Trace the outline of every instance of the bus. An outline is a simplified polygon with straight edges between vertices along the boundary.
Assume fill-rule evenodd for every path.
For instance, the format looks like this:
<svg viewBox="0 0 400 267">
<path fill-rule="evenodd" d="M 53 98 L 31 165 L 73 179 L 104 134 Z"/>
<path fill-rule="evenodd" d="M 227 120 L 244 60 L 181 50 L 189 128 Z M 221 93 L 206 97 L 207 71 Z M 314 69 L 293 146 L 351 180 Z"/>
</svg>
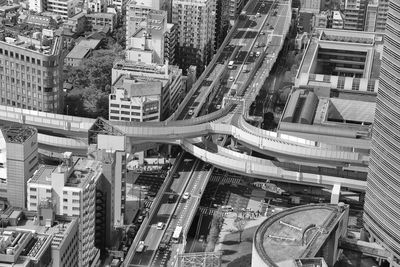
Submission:
<svg viewBox="0 0 400 267">
<path fill-rule="evenodd" d="M 182 226 L 177 226 L 175 229 L 175 230 L 172 237 L 172 242 L 177 243 L 179 243 L 180 238 L 182 231 L 183 227 L 182 229 Z"/>
<path fill-rule="evenodd" d="M 234 64 L 234 61 L 229 61 L 228 65 L 228 69 L 232 69 Z"/>
</svg>

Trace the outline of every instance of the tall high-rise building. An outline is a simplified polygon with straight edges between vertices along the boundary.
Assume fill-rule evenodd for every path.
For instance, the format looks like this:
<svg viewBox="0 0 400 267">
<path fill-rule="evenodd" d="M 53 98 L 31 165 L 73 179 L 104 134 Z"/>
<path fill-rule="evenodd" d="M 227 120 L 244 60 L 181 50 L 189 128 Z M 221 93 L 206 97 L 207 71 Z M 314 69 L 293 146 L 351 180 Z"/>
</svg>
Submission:
<svg viewBox="0 0 400 267">
<path fill-rule="evenodd" d="M 216 10 L 216 0 L 195 0 L 191 1 L 181 0 L 173 1 L 172 16 L 172 22 L 178 25 L 178 46 L 177 61 L 181 69 L 186 70 L 191 65 L 195 65 L 200 73 L 204 70 L 206 65 L 210 62 L 215 50 L 214 44 L 215 40 Z"/>
<path fill-rule="evenodd" d="M 374 124 L 372 137 L 368 177 L 364 213 L 365 226 L 375 241 L 383 245 L 391 254 L 389 260 L 393 262 L 393 266 L 398 266 L 400 262 L 400 166 L 399 157 L 400 159 L 400 138 L 399 134 L 400 122 L 400 37 L 399 29 L 400 29 L 400 1 L 396 0 L 390 0 L 387 17 L 386 34 L 383 51 L 382 63 L 380 73 L 379 89 L 377 98 Z"/>
<path fill-rule="evenodd" d="M 28 180 L 37 169 L 38 163 L 38 154 L 37 131 L 35 128 L 31 127 L 12 126 L 3 128 L 0 134 L 1 143 L 5 144 L 5 150 L 1 152 L 5 161 L 1 167 L 6 170 L 5 172 L 6 176 L 3 182 L 5 183 L 7 192 L 5 196 L 11 206 L 22 208 L 26 208 L 27 200 L 27 187 L 26 185 Z"/>
</svg>

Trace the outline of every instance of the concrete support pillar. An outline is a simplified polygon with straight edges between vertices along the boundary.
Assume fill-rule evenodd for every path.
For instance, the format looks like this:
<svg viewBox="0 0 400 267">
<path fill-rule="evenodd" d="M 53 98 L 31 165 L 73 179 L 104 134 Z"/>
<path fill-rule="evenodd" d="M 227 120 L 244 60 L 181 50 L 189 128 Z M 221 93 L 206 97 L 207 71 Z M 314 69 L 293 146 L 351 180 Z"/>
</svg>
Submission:
<svg viewBox="0 0 400 267">
<path fill-rule="evenodd" d="M 335 184 L 332 189 L 331 198 L 331 202 L 329 203 L 334 204 L 338 204 L 339 202 L 340 192 L 341 188 L 341 184 Z"/>
</svg>

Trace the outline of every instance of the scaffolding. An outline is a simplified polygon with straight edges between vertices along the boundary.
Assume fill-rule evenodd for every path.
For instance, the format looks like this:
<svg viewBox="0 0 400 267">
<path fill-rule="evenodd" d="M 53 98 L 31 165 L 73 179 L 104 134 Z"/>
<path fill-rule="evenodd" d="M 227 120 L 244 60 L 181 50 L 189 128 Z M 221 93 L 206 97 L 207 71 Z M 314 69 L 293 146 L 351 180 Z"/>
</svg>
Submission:
<svg viewBox="0 0 400 267">
<path fill-rule="evenodd" d="M 219 252 L 206 252 L 202 253 L 189 253 L 179 254 L 178 257 L 178 266 L 181 267 L 220 267 L 221 265 L 221 253 Z"/>
</svg>

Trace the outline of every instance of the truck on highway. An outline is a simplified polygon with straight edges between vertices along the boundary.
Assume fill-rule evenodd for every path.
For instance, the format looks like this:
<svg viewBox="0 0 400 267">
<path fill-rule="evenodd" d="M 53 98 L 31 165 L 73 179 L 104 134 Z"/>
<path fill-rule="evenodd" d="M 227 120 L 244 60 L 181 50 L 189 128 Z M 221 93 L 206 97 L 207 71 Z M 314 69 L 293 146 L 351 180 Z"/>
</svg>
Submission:
<svg viewBox="0 0 400 267">
<path fill-rule="evenodd" d="M 176 226 L 175 230 L 172 237 L 172 242 L 177 243 L 179 243 L 180 238 L 182 231 L 183 227 L 181 226 Z"/>
<path fill-rule="evenodd" d="M 163 236 L 159 246 L 159 250 L 164 250 L 168 247 L 171 237 L 171 232 L 166 232 Z"/>
</svg>

